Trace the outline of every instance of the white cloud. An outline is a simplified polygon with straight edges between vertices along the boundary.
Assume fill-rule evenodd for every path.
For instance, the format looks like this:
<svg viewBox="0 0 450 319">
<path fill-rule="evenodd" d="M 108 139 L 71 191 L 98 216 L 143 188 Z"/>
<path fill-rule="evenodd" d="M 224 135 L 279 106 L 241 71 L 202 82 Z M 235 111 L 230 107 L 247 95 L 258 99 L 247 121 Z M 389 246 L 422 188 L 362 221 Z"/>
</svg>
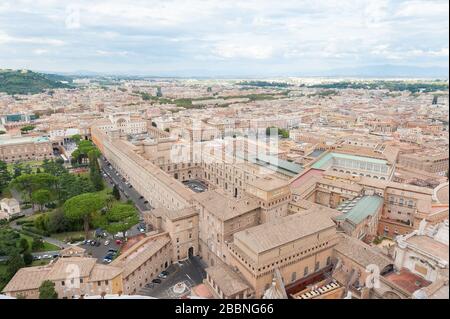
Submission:
<svg viewBox="0 0 450 319">
<path fill-rule="evenodd" d="M 395 15 L 399 17 L 436 17 L 438 16 L 443 17 L 447 16 L 448 20 L 449 9 L 449 5 L 448 1 L 434 1 L 426 0 L 424 1 L 408 1 L 401 4 L 397 11 Z"/>
<path fill-rule="evenodd" d="M 96 50 L 95 53 L 98 56 L 105 56 L 103 57 L 110 56 L 116 56 L 121 57 L 128 56 L 130 53 L 127 51 L 110 51 L 100 50 Z"/>
<path fill-rule="evenodd" d="M 46 49 L 34 49 L 33 52 L 34 54 L 39 55 L 43 55 L 48 53 L 50 51 Z"/>
<path fill-rule="evenodd" d="M 222 43 L 217 45 L 213 48 L 212 52 L 220 57 L 225 58 L 234 58 L 257 59 L 267 59 L 271 57 L 273 53 L 273 48 L 269 45 L 258 45 L 244 44 L 226 43 Z"/>
<path fill-rule="evenodd" d="M 4 32 L 0 32 L 0 44 L 14 43 L 35 44 L 43 44 L 55 46 L 60 46 L 65 45 L 65 42 L 61 40 L 43 37 L 16 37 L 10 36 Z"/>
<path fill-rule="evenodd" d="M 230 68 L 241 68 L 240 59 L 246 65 L 266 66 L 275 68 L 282 64 L 298 69 L 315 65 L 325 68 L 330 64 L 336 67 L 358 63 L 395 63 L 421 66 L 418 63 L 442 64 L 443 57 L 448 57 L 448 2 L 439 0 L 343 0 L 339 1 L 319 0 L 164 0 L 131 0 L 126 2 L 119 0 L 78 0 L 74 8 L 70 0 L 0 0 L 0 44 L 3 52 L 16 50 L 24 61 L 28 60 L 38 68 L 41 61 L 38 52 L 47 46 L 62 46 L 55 60 L 55 65 L 67 65 L 67 61 L 73 61 L 74 69 L 85 69 L 86 64 L 101 65 L 108 69 L 117 67 L 138 69 L 142 66 L 156 65 L 162 69 L 180 65 L 189 67 L 206 68 L 222 64 Z M 1 60 L 9 59 L 7 55 L 0 53 Z M 117 61 L 106 57 L 120 57 Z"/>
</svg>

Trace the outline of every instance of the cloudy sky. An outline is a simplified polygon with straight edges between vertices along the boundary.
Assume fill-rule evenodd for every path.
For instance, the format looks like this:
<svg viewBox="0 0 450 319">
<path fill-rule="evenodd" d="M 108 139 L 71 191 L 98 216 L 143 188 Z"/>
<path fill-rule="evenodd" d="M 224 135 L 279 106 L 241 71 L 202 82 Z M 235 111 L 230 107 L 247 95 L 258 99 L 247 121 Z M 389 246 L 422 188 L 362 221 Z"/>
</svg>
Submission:
<svg viewBox="0 0 450 319">
<path fill-rule="evenodd" d="M 262 76 L 287 75 L 324 75 L 328 70 L 347 69 L 379 65 L 418 68 L 448 68 L 449 46 L 449 6 L 447 0 L 415 0 L 411 1 L 395 0 L 242 0 L 175 0 L 139 1 L 97 0 L 75 1 L 53 0 L 0 0 L 0 68 L 27 68 L 35 70 L 68 72 L 85 71 L 125 73 L 129 72 L 150 75 Z"/>
</svg>

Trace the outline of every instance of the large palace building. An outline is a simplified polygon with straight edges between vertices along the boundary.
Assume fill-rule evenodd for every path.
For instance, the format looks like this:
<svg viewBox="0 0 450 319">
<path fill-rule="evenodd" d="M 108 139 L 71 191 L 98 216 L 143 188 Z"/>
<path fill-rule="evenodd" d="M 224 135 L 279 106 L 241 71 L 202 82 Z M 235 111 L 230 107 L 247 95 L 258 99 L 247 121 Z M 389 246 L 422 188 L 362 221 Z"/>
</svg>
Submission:
<svg viewBox="0 0 450 319">
<path fill-rule="evenodd" d="M 173 247 L 172 262 L 194 255 L 200 256 L 208 265 L 206 282 L 216 295 L 225 298 L 261 298 L 271 286 L 276 272 L 280 273 L 284 285 L 289 286 L 331 267 L 337 253 L 335 249 L 343 237 L 336 232 L 343 232 L 348 236 L 362 240 L 380 235 L 389 237 L 412 232 L 424 218 L 436 224 L 448 216 L 448 209 L 440 212 L 440 216 L 433 216 L 432 192 L 425 188 L 391 182 L 395 165 L 386 159 L 360 156 L 337 152 L 325 152 L 317 161 L 294 176 L 287 174 L 282 163 L 257 163 L 247 152 L 228 151 L 225 138 L 199 142 L 170 137 L 147 122 L 148 132 L 134 138 L 127 137 L 123 127 L 92 126 L 91 132 L 93 140 L 106 158 L 149 202 L 154 209 L 144 213 L 146 221 L 161 231 L 169 233 Z M 206 191 L 198 192 L 186 186 L 192 179 L 208 186 Z M 242 139 L 236 138 L 231 145 L 246 143 Z M 220 280 L 226 273 L 229 281 Z M 116 123 L 125 123 L 119 119 L 115 119 Z"/>
<path fill-rule="evenodd" d="M 122 114 L 110 116 L 109 123 L 102 119 L 91 127 L 92 139 L 108 162 L 148 201 L 153 209 L 143 212 L 145 222 L 152 225 L 156 232 L 135 248 L 136 252 L 123 255 L 109 266 L 120 269 L 121 289 L 126 294 L 136 294 L 141 287 L 169 264 L 197 255 L 207 264 L 205 284 L 217 298 L 261 298 L 273 295 L 285 296 L 287 292 L 293 298 L 327 298 L 331 295 L 342 298 L 351 291 L 356 298 L 412 297 L 406 291 L 384 277 L 381 290 L 366 286 L 366 267 L 376 264 L 383 276 L 393 270 L 394 262 L 366 244 L 378 236 L 393 237 L 410 233 L 418 229 L 421 220 L 425 220 L 431 225 L 437 225 L 448 217 L 448 209 L 433 207 L 432 192 L 426 188 L 392 182 L 395 165 L 387 159 L 348 154 L 337 150 L 324 152 L 314 163 L 301 169 L 283 161 L 278 162 L 268 146 L 266 154 L 256 155 L 243 146 L 237 151 L 232 147 L 248 143 L 246 139 L 237 137 L 195 141 L 176 137 L 154 127 L 150 119 L 136 119 Z M 311 294 L 304 292 L 312 281 L 326 287 Z M 283 293 L 276 292 L 277 287 L 283 287 Z M 141 128 L 145 121 L 146 129 Z"/>
</svg>

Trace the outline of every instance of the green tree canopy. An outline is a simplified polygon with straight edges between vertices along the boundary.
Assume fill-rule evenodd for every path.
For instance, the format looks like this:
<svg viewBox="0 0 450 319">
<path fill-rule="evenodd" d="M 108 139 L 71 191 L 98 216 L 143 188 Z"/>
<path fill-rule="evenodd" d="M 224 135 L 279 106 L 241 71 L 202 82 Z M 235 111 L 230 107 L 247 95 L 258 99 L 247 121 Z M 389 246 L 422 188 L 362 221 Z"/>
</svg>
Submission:
<svg viewBox="0 0 450 319">
<path fill-rule="evenodd" d="M 26 266 L 27 266 L 31 265 L 33 261 L 33 257 L 31 253 L 27 251 L 23 254 L 23 259 Z"/>
<path fill-rule="evenodd" d="M 105 217 L 106 221 L 106 225 L 104 227 L 108 232 L 114 234 L 118 232 L 122 232 L 124 236 L 126 231 L 139 222 L 139 217 L 137 212 L 134 206 L 129 204 L 116 204 L 106 213 Z"/>
<path fill-rule="evenodd" d="M 22 254 L 23 253 L 29 250 L 30 247 L 29 246 L 28 240 L 25 238 L 21 238 L 19 242 L 19 246 L 21 250 Z"/>
<path fill-rule="evenodd" d="M 51 190 L 54 186 L 57 179 L 56 177 L 50 174 L 46 173 L 41 173 L 39 174 L 23 174 L 15 178 L 11 182 L 11 187 L 19 191 L 28 197 L 31 202 L 32 196 L 33 191 L 40 189 L 44 189 Z"/>
<path fill-rule="evenodd" d="M 63 207 L 64 211 L 64 215 L 69 219 L 74 220 L 82 220 L 84 224 L 85 238 L 88 238 L 89 227 L 90 223 L 93 218 L 95 213 L 99 211 L 105 206 L 106 202 L 106 196 L 101 194 L 93 193 L 86 193 L 71 198 L 66 201 Z"/>
<path fill-rule="evenodd" d="M 52 196 L 51 192 L 48 190 L 44 189 L 40 189 L 33 192 L 31 198 L 32 196 L 32 202 L 35 203 L 39 205 L 39 210 L 42 211 L 45 204 L 47 204 L 51 202 Z"/>
<path fill-rule="evenodd" d="M 8 170 L 7 164 L 3 161 L 0 161 L 0 194 L 3 193 L 8 186 L 10 182 L 12 177 Z"/>
<path fill-rule="evenodd" d="M 82 139 L 80 134 L 75 134 L 71 136 L 71 140 L 73 140 L 77 145 L 81 140 Z"/>
<path fill-rule="evenodd" d="M 19 269 L 24 267 L 25 265 L 25 263 L 21 255 L 17 253 L 15 253 L 8 259 L 7 266 L 7 274 L 8 274 L 11 279 Z"/>
<path fill-rule="evenodd" d="M 121 197 L 120 192 L 117 186 L 118 185 L 114 185 L 112 192 L 113 197 L 117 200 L 120 200 Z"/>
<path fill-rule="evenodd" d="M 39 288 L 39 299 L 57 299 L 58 297 L 58 295 L 55 289 L 55 285 L 52 281 L 48 280 L 44 280 L 46 281 L 43 281 Z"/>
</svg>

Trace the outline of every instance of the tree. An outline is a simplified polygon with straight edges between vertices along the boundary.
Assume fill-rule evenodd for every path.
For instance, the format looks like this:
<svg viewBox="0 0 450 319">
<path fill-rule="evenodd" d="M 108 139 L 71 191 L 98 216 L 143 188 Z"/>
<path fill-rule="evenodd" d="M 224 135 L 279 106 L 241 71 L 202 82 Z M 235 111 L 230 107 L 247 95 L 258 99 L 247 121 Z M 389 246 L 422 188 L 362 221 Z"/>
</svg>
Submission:
<svg viewBox="0 0 450 319">
<path fill-rule="evenodd" d="M 82 220 L 84 225 L 85 236 L 86 240 L 88 238 L 89 226 L 94 214 L 105 206 L 106 198 L 104 195 L 93 193 L 85 193 L 71 198 L 65 202 L 63 207 L 64 211 L 64 215 L 69 219 L 74 220 Z"/>
<path fill-rule="evenodd" d="M 125 232 L 133 226 L 139 222 L 139 217 L 137 211 L 133 205 L 125 204 L 117 204 L 111 208 L 106 214 L 106 222 L 107 224 L 103 226 L 107 231 L 114 234 L 118 232 L 122 232 L 125 238 Z"/>
<path fill-rule="evenodd" d="M 23 166 L 22 172 L 26 174 L 32 174 L 33 171 L 30 165 L 28 164 L 27 164 Z"/>
<path fill-rule="evenodd" d="M 75 230 L 73 226 L 70 222 L 64 215 L 63 211 L 60 209 L 55 209 L 53 212 L 49 213 L 48 221 L 46 226 L 47 228 L 46 230 L 50 233 L 59 233 L 72 230 Z"/>
<path fill-rule="evenodd" d="M 33 261 L 33 257 L 31 253 L 27 251 L 23 255 L 23 259 L 26 266 L 27 266 L 31 265 Z"/>
<path fill-rule="evenodd" d="M 10 256 L 21 252 L 18 244 L 20 240 L 20 235 L 15 231 L 11 229 L 7 228 L 0 228 L 0 256 Z"/>
<path fill-rule="evenodd" d="M 101 191 L 104 187 L 104 185 L 99 165 L 98 160 L 98 155 L 99 157 L 98 151 L 97 149 L 93 149 L 88 152 L 90 171 L 90 178 L 93 185 L 96 191 Z"/>
<path fill-rule="evenodd" d="M 48 229 L 49 217 L 47 214 L 41 214 L 41 215 L 37 217 L 34 221 L 34 226 L 38 229 L 43 230 L 41 231 L 47 232 Z"/>
<path fill-rule="evenodd" d="M 75 142 L 77 145 L 81 140 L 82 139 L 80 134 L 76 134 L 71 136 L 71 140 Z"/>
<path fill-rule="evenodd" d="M 15 178 L 19 177 L 22 173 L 22 165 L 20 163 L 16 162 L 15 164 L 14 162 L 13 169 L 13 178 Z"/>
<path fill-rule="evenodd" d="M 19 254 L 16 253 L 9 257 L 7 264 L 7 273 L 10 278 L 12 278 L 19 269 L 24 267 L 25 265 L 25 263 L 23 257 Z"/>
<path fill-rule="evenodd" d="M 29 250 L 30 246 L 29 248 L 29 243 L 27 239 L 22 237 L 19 242 L 19 246 L 21 250 L 21 253 L 23 253 Z"/>
<path fill-rule="evenodd" d="M 32 125 L 28 125 L 26 126 L 25 126 L 20 129 L 22 133 L 26 133 L 25 134 L 34 129 L 36 127 Z"/>
<path fill-rule="evenodd" d="M 4 161 L 0 161 L 0 194 L 7 188 L 11 180 L 11 175 L 8 170 L 7 164 Z"/>
<path fill-rule="evenodd" d="M 34 238 L 32 242 L 32 251 L 38 251 L 44 247 L 44 243 L 42 239 L 40 238 Z"/>
<path fill-rule="evenodd" d="M 42 173 L 38 174 L 23 174 L 15 178 L 11 182 L 11 187 L 21 192 L 26 195 L 29 200 L 32 201 L 32 195 L 33 191 L 37 190 L 44 189 L 50 190 L 54 188 L 57 178 L 54 176 L 47 173 Z"/>
<path fill-rule="evenodd" d="M 50 203 L 51 199 L 51 194 L 49 190 L 44 189 L 40 189 L 33 192 L 31 198 L 32 196 L 32 202 L 39 205 L 39 211 L 42 211 L 45 204 L 46 204 Z"/>
<path fill-rule="evenodd" d="M 67 169 L 63 166 L 64 162 L 56 161 L 45 159 L 42 164 L 41 167 L 45 173 L 52 174 L 50 175 L 56 176 L 60 176 L 65 174 L 68 173 Z"/>
<path fill-rule="evenodd" d="M 52 281 L 48 280 L 46 280 L 42 282 L 39 288 L 39 299 L 57 299 L 58 297 L 58 295 L 55 289 L 55 285 Z"/>
<path fill-rule="evenodd" d="M 118 185 L 114 185 L 112 192 L 113 197 L 117 200 L 120 200 L 121 197 L 120 192 L 117 186 Z"/>
</svg>

